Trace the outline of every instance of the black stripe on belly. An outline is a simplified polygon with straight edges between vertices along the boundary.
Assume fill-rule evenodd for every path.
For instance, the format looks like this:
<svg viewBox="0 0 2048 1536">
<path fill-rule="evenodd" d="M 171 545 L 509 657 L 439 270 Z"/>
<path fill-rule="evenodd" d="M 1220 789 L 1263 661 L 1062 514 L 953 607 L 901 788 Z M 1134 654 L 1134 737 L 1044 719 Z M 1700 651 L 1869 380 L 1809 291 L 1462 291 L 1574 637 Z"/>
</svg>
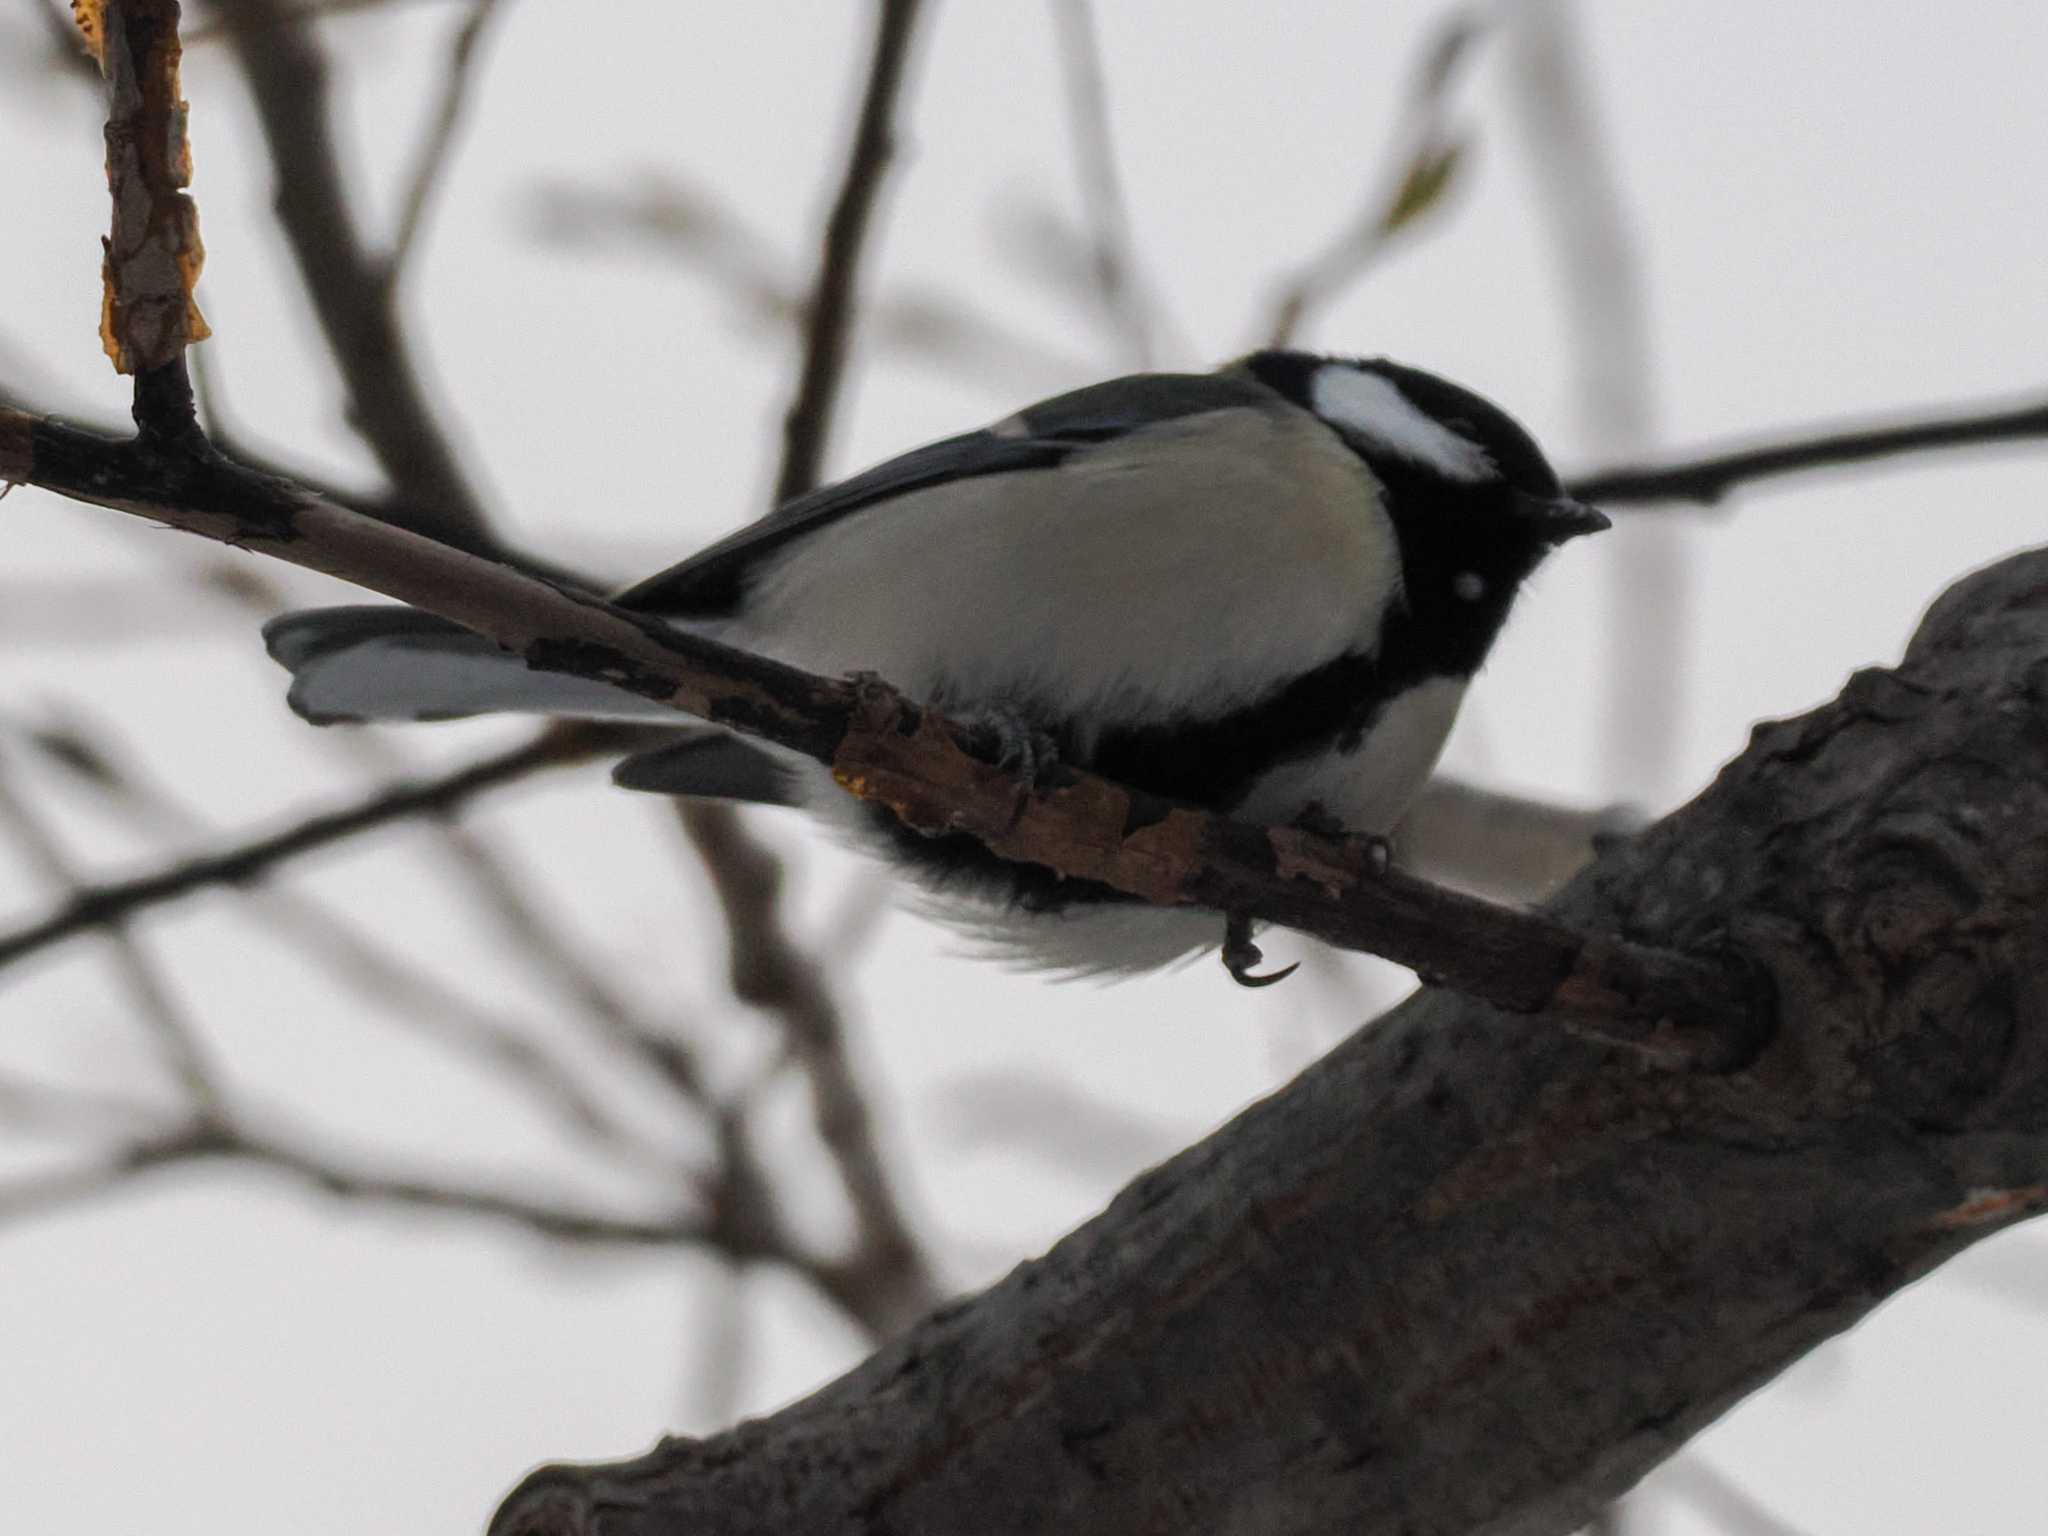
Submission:
<svg viewBox="0 0 2048 1536">
<path fill-rule="evenodd" d="M 1064 761 L 1150 793 L 1227 814 L 1240 804 L 1261 776 L 1280 764 L 1328 749 L 1355 750 L 1391 698 L 1447 670 L 1428 663 L 1404 642 L 1406 625 L 1392 617 L 1381 657 L 1348 655 L 1327 663 L 1256 703 L 1214 719 L 1101 732 L 1092 754 L 1077 753 L 1072 722 L 1034 721 L 1060 744 Z M 929 884 L 1036 912 L 1055 912 L 1070 905 L 1134 900 L 1099 882 L 1062 878 L 1044 867 L 1006 862 L 967 833 L 929 838 L 903 828 L 884 808 L 873 807 L 874 823 L 889 837 L 899 857 L 916 868 Z"/>
</svg>

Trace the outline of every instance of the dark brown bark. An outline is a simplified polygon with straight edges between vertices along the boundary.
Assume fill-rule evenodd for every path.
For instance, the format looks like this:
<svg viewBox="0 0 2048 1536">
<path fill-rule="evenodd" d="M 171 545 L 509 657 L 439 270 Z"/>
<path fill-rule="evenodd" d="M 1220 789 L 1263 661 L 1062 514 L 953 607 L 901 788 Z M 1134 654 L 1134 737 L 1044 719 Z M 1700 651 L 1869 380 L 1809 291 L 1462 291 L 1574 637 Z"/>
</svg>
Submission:
<svg viewBox="0 0 2048 1536">
<path fill-rule="evenodd" d="M 2048 1187 L 2048 552 L 2032 552 L 1962 581 L 1933 608 L 1899 669 L 1861 672 L 1835 701 L 1798 720 L 1768 724 L 1697 801 L 1609 852 L 1551 907 L 1564 922 L 1680 949 L 1724 933 L 1776 988 L 1782 1030 L 1751 1068 L 1729 1077 L 1674 1076 L 1449 994 L 1430 991 L 1396 1010 L 1210 1139 L 1136 1181 L 1096 1220 L 980 1296 L 943 1310 L 842 1379 L 782 1413 L 706 1441 L 670 1441 L 631 1463 L 538 1472 L 505 1503 L 493 1535 L 692 1536 L 1189 1532 L 1529 1536 L 1573 1530 L 1739 1397 L 1976 1238 L 2033 1212 Z"/>
</svg>

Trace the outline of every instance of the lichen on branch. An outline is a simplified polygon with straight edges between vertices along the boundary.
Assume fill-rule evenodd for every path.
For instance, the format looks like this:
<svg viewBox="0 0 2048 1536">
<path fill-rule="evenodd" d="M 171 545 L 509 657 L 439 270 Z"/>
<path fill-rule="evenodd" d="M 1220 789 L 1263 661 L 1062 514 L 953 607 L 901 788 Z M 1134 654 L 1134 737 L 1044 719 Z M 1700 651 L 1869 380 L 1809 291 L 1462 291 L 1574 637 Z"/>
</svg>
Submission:
<svg viewBox="0 0 2048 1536">
<path fill-rule="evenodd" d="M 192 176 L 186 105 L 180 93 L 179 0 L 74 0 L 74 16 L 107 81 L 106 170 L 112 202 L 111 230 L 103 242 L 101 342 L 119 373 L 143 373 L 176 360 L 186 346 L 210 334 L 193 296 L 204 258 L 196 205 L 186 191 Z"/>
</svg>

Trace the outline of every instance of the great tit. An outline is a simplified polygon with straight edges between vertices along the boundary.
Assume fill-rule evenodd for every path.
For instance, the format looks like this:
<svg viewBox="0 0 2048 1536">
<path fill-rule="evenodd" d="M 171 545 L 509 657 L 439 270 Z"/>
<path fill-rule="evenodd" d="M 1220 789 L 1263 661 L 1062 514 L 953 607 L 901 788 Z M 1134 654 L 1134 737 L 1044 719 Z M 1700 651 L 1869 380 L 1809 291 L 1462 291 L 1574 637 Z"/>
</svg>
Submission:
<svg viewBox="0 0 2048 1536">
<path fill-rule="evenodd" d="M 1486 657 L 1524 580 L 1558 543 L 1609 526 L 1601 512 L 1570 499 L 1531 436 L 1492 403 L 1440 377 L 1389 361 L 1263 350 L 1207 374 L 1139 374 L 1080 388 L 804 495 L 618 596 L 622 605 L 823 675 L 870 672 L 959 719 L 988 725 L 1008 755 L 1061 761 L 1238 819 L 1381 835 L 1391 830 L 1431 771 L 1470 679 Z M 921 838 L 843 793 L 822 769 L 707 727 L 619 764 L 613 777 L 627 788 L 807 807 L 908 872 L 930 911 L 1014 963 L 1103 977 L 1149 970 L 1217 945 L 1214 915 L 1146 906 L 1099 885 L 1000 860 L 969 835 Z M 471 632 L 407 607 L 365 606 L 287 613 L 265 628 L 270 654 L 293 672 L 290 707 L 312 722 L 456 718 L 495 711 L 675 722 L 673 711 L 597 681 L 538 671 Z M 1247 935 L 1233 923 L 1225 957 L 1239 974 Z"/>
</svg>

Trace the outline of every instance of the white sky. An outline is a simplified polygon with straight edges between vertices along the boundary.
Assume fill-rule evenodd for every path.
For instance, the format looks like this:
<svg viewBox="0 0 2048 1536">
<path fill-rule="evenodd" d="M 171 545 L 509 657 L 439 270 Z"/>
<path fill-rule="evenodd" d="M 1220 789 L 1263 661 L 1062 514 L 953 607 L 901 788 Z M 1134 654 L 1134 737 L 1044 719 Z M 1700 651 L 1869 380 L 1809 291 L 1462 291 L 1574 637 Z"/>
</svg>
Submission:
<svg viewBox="0 0 2048 1536">
<path fill-rule="evenodd" d="M 706 1261 L 567 1252 L 469 1220 L 405 1220 L 317 1203 L 264 1179 L 200 1175 L 161 1180 L 63 1216 L 0 1229 L 0 1504 L 18 1529 L 341 1532 L 474 1530 L 522 1468 L 541 1459 L 624 1455 L 720 1414 L 705 1318 L 740 1318 L 738 1409 L 760 1412 L 852 1362 L 860 1346 L 793 1282 L 751 1279 L 739 1301 Z M 1685 445 L 1780 424 L 2039 387 L 2048 311 L 2048 163 L 2040 89 L 2048 10 L 2016 0 L 1925 7 L 1636 0 L 1582 7 L 1601 102 L 1645 266 L 1661 441 Z M 433 376 L 508 529 L 623 576 L 673 558 L 761 509 L 791 350 L 703 279 L 645 251 L 563 252 L 532 234 L 539 188 L 617 189 L 656 173 L 722 200 L 760 232 L 791 275 L 807 273 L 867 28 L 860 6 L 523 3 L 498 26 L 467 136 L 408 289 Z M 1386 972 L 1348 963 L 1260 995 L 1229 988 L 1213 966 L 1102 991 L 989 972 L 907 916 L 891 919 L 846 986 L 892 1157 L 954 1280 L 987 1278 L 1089 1215 L 1128 1176 L 1278 1083 L 1395 990 Z M 1956 574 L 2042 536 L 2043 456 L 2012 454 L 1773 488 L 1724 517 L 1576 545 L 1544 573 L 1468 707 L 1450 765 L 1493 782 L 1596 804 L 1622 791 L 1600 763 L 1603 657 L 1641 641 L 1616 625 L 1605 577 L 1632 538 L 1677 539 L 1694 589 L 1680 735 L 1668 781 L 1625 791 L 1664 806 L 1697 789 L 1760 717 L 1801 711 L 1900 648 L 1919 610 Z M 1201 367 L 1252 343 L 1268 280 L 1348 219 L 1434 6 L 1112 0 L 1100 22 L 1139 254 L 1187 348 L 1163 363 Z M 1715 1465 L 1807 1532 L 2021 1529 L 2048 1492 L 2048 1241 L 2026 1232 L 1983 1246 L 1755 1399 L 1699 1443 Z M 839 472 L 1123 365 L 1105 330 L 1017 255 L 1019 209 L 1077 207 L 1045 10 L 954 0 L 925 39 L 869 292 L 965 301 L 1040 353 L 972 380 L 894 351 L 863 350 L 831 461 Z M 187 542 L 24 490 L 6 502 L 0 568 L 0 717 L 69 699 L 112 723 L 158 778 L 221 827 L 274 822 L 360 781 L 350 758 L 290 719 L 252 629 L 228 612 L 142 643 L 51 643 L 7 621 L 7 600 L 53 582 L 152 577 L 200 556 Z M 247 1092 L 359 1145 L 581 1177 L 546 1128 L 364 1011 L 214 897 L 144 929 Z M 1451 210 L 1314 326 L 1311 343 L 1416 361 L 1507 403 L 1569 467 L 1589 464 L 1552 260 L 1491 53 L 1466 92 L 1478 149 Z M 202 47 L 187 57 L 216 376 L 247 437 L 340 477 L 368 479 L 266 213 L 267 185 L 249 111 L 223 58 Z M 80 414 L 124 409 L 93 335 L 104 202 L 97 117 L 83 91 L 17 73 L 8 55 L 41 35 L 17 0 L 0 19 L 0 163 L 8 167 L 0 375 Z M 695 1030 L 749 1038 L 721 998 L 717 939 L 655 812 L 582 776 L 501 796 L 479 818 L 634 993 Z M 398 838 L 314 862 L 298 881 L 491 1001 L 542 1018 L 556 1002 L 470 921 L 421 845 Z M 456 11 L 423 3 L 332 27 L 350 62 L 340 95 L 365 205 L 387 219 Z M 0 1065 L 147 1090 L 125 1003 L 88 942 L 4 977 Z M 1128 1109 L 1132 1132 L 1113 1144 L 1065 1145 L 1055 1117 L 1004 1131 L 981 1096 L 1004 1073 Z M 50 788 L 66 837 L 97 868 L 132 868 L 163 854 Z M 768 821 L 802 868 L 801 912 L 819 925 L 861 890 L 847 865 Z M 411 761 L 453 762 L 508 733 L 484 724 L 384 737 Z M 0 862 L 0 912 L 27 915 L 47 898 L 16 862 Z M 1688 1536 L 1711 1528 L 1669 1501 L 1649 1529 Z M 338 586 L 272 571 L 303 602 L 341 596 Z"/>
</svg>

